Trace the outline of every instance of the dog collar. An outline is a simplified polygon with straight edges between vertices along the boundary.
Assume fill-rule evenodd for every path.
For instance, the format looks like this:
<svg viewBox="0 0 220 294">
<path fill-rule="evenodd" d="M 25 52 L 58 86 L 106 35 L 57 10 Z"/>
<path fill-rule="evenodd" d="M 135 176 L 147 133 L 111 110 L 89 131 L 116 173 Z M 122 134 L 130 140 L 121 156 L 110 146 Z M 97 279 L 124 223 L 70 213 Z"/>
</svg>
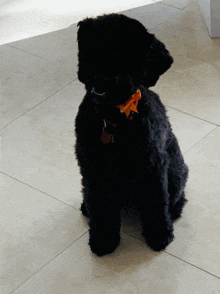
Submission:
<svg viewBox="0 0 220 294">
<path fill-rule="evenodd" d="M 130 115 L 131 110 L 137 113 L 138 113 L 137 107 L 138 105 L 138 103 L 141 98 L 141 92 L 142 91 L 138 90 L 125 102 L 125 104 L 116 105 L 117 109 L 118 107 L 121 113 L 125 113 L 130 121 L 134 120 L 132 115 Z M 102 133 L 100 138 L 103 143 L 105 144 L 110 143 L 108 142 L 114 143 L 114 140 L 113 135 L 110 134 L 106 131 L 107 125 L 110 125 L 116 128 L 117 124 L 112 122 L 109 120 L 107 120 L 103 119 L 104 125 Z M 95 92 L 94 88 L 93 87 L 91 93 L 94 93 L 100 96 L 103 96 L 105 93 L 100 94 Z M 93 106 L 97 114 L 98 112 L 98 110 L 96 106 Z"/>
<path fill-rule="evenodd" d="M 125 102 L 125 104 L 116 105 L 117 108 L 119 108 L 121 113 L 125 113 L 127 116 L 127 117 L 129 116 L 131 111 L 133 111 L 137 113 L 138 113 L 137 107 L 138 103 L 138 99 L 139 101 L 141 98 L 141 92 L 142 91 L 138 90 Z"/>
<path fill-rule="evenodd" d="M 105 92 L 101 93 L 98 93 L 96 92 L 94 86 L 91 91 L 91 93 L 93 93 L 99 96 L 104 96 L 105 94 Z"/>
</svg>

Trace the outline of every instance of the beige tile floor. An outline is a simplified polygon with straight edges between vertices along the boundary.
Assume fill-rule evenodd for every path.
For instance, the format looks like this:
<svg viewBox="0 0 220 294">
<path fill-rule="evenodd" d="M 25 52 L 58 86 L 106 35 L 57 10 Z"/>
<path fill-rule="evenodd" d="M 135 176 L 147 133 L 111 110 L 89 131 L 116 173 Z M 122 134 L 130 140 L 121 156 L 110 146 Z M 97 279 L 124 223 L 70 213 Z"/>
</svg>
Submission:
<svg viewBox="0 0 220 294">
<path fill-rule="evenodd" d="M 220 39 L 210 39 L 198 7 L 196 0 L 171 0 L 157 1 L 153 0 L 148 5 L 127 10 L 122 13 L 140 20 L 167 45 L 175 60 L 174 65 L 158 82 L 154 90 L 158 92 L 167 109 L 170 120 L 190 170 L 190 174 L 186 189 L 186 195 L 189 200 L 185 208 L 182 219 L 175 223 L 175 240 L 164 252 L 155 253 L 146 246 L 141 237 L 140 226 L 135 219 L 123 217 L 121 246 L 111 255 L 99 258 L 91 253 L 88 244 L 88 224 L 79 211 L 81 200 L 80 177 L 74 154 L 74 120 L 78 106 L 85 92 L 84 87 L 77 81 L 77 49 L 76 36 L 77 28 L 75 23 L 64 29 L 5 44 L 0 47 L 0 95 L 1 99 L 0 140 L 0 294 L 31 294 L 103 294 L 134 294 L 138 293 L 163 294 L 220 294 L 220 288 L 220 106 Z M 67 0 L 66 5 L 72 5 Z"/>
</svg>

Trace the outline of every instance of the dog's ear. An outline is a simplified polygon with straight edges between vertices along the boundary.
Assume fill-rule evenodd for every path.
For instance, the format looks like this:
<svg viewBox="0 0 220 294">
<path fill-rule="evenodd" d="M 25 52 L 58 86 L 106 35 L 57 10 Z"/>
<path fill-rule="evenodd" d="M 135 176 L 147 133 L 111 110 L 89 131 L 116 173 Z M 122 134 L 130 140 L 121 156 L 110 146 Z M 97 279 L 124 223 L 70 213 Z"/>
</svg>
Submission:
<svg viewBox="0 0 220 294">
<path fill-rule="evenodd" d="M 159 76 L 166 72 L 171 66 L 173 62 L 173 59 L 169 52 L 166 48 L 164 44 L 154 37 L 154 40 L 151 46 L 150 51 L 147 52 L 146 60 L 144 66 L 144 75 L 142 80 L 142 84 L 147 87 L 151 87 L 155 85 L 159 78 Z"/>
<path fill-rule="evenodd" d="M 92 24 L 93 24 L 94 19 L 92 18 L 87 18 L 83 20 L 78 22 L 77 25 L 77 27 L 85 28 L 86 26 L 87 28 Z"/>
<path fill-rule="evenodd" d="M 78 78 L 82 83 L 86 84 L 89 79 L 90 81 L 90 77 L 91 75 L 90 70 L 91 66 L 89 66 L 90 62 L 90 49 L 89 47 L 91 43 L 91 39 L 92 37 L 90 33 L 91 28 L 94 20 L 91 18 L 86 18 L 85 20 L 78 22 L 77 26 L 79 27 L 77 34 L 78 48 Z"/>
</svg>

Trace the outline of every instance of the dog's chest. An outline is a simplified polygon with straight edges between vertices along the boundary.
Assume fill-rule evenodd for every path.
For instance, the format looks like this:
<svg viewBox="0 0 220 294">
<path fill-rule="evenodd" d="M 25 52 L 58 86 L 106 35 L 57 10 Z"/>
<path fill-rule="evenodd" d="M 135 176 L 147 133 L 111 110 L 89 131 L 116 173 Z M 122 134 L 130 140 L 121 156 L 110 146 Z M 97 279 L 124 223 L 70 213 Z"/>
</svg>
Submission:
<svg viewBox="0 0 220 294">
<path fill-rule="evenodd" d="M 107 168 L 114 168 L 114 171 L 124 169 L 129 170 L 133 168 L 137 168 L 139 164 L 139 158 L 141 158 L 141 155 L 147 147 L 146 145 L 147 141 L 146 137 L 146 133 L 143 129 L 143 127 L 140 122 L 136 121 L 131 121 L 127 120 L 127 121 L 120 122 L 114 125 L 112 124 L 107 124 L 101 121 L 94 127 L 94 151 L 99 152 L 100 158 L 105 164 Z"/>
<path fill-rule="evenodd" d="M 103 150 L 108 149 L 112 150 L 117 149 L 130 149 L 135 148 L 138 142 L 138 141 L 142 140 L 144 135 L 142 130 L 142 126 L 136 122 L 130 121 L 117 122 L 117 123 L 110 120 L 104 119 L 96 125 L 96 129 L 94 129 L 94 134 L 96 142 L 97 145 L 98 143 Z"/>
</svg>

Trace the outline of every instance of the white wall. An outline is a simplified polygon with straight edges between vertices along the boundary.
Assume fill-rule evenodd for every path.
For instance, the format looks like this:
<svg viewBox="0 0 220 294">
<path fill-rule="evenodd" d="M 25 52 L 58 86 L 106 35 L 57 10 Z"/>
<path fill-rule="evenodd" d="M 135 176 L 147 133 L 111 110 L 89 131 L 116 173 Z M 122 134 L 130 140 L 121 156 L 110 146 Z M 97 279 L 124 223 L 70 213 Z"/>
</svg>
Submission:
<svg viewBox="0 0 220 294">
<path fill-rule="evenodd" d="M 201 13 L 203 16 L 207 26 L 209 33 L 212 39 L 213 38 L 220 37 L 220 0 L 198 0 L 199 5 Z"/>
<path fill-rule="evenodd" d="M 0 0 L 0 17 L 1 21 L 0 26 L 0 45 L 19 40 L 39 35 L 66 28 L 88 16 L 96 16 L 100 14 L 107 13 L 118 12 L 145 5 L 155 4 L 155 0 L 113 0 L 109 1 L 105 0 L 32 0 Z"/>
<path fill-rule="evenodd" d="M 220 37 L 220 0 L 211 0 L 211 38 Z"/>
</svg>

